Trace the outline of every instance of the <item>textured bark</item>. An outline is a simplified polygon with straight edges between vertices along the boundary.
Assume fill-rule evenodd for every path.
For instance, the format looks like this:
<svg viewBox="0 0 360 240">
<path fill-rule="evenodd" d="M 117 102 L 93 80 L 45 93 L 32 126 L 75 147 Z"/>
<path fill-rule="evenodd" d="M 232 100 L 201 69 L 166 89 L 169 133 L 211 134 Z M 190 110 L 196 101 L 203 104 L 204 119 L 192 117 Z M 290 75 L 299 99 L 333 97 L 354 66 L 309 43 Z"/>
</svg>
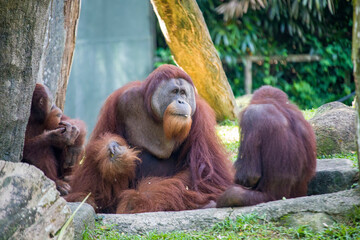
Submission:
<svg viewBox="0 0 360 240">
<path fill-rule="evenodd" d="M 40 64 L 40 68 L 37 82 L 44 83 L 50 90 L 54 98 L 56 105 L 62 109 L 64 109 L 65 97 L 75 45 L 75 40 L 80 8 L 80 0 L 74 0 L 70 1 L 62 0 L 51 0 L 48 12 L 48 22 L 47 22 L 45 38 L 43 44 L 43 51 Z"/>
<path fill-rule="evenodd" d="M 64 1 L 64 17 L 65 19 L 64 26 L 66 33 L 66 37 L 65 46 L 63 54 L 61 67 L 60 78 L 58 82 L 57 92 L 56 97 L 56 105 L 62 109 L 64 109 L 66 91 L 70 74 L 71 67 L 72 63 L 75 46 L 76 35 L 78 22 L 80 13 L 81 0 L 74 0 L 70 1 Z"/>
<path fill-rule="evenodd" d="M 359 119 L 360 109 L 360 51 L 360 0 L 354 0 L 353 3 L 353 31 L 352 46 L 352 50 L 353 72 L 355 81 L 356 89 L 356 101 L 357 121 L 357 149 L 358 155 L 359 169 L 360 167 L 360 123 Z"/>
<path fill-rule="evenodd" d="M 218 55 L 212 41 L 202 14 L 195 0 L 151 0 L 155 12 L 159 21 L 161 29 L 165 37 L 167 43 L 173 55 L 174 61 L 191 76 L 199 93 L 210 105 L 215 110 L 218 121 L 228 118 L 235 119 L 235 109 L 236 103 L 230 86 L 228 82 Z"/>
<path fill-rule="evenodd" d="M 39 64 L 43 51 L 42 45 L 44 41 L 45 35 L 46 25 L 48 21 L 48 11 L 50 4 L 50 0 L 29 0 L 25 1 L 21 0 L 0 0 L 0 97 L 1 101 L 0 108 L 0 159 L 8 161 L 16 162 L 21 160 L 24 141 L 25 130 L 29 115 L 32 95 L 39 72 Z"/>
</svg>

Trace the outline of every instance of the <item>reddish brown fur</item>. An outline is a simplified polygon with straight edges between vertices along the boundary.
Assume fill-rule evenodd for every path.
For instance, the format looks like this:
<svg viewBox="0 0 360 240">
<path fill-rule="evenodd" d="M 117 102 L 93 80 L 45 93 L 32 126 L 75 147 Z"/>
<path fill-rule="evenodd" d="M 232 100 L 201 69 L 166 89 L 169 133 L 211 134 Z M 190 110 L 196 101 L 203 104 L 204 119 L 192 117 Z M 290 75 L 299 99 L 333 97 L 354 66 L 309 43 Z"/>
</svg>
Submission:
<svg viewBox="0 0 360 240">
<path fill-rule="evenodd" d="M 128 151 L 123 155 L 122 155 L 114 161 L 104 161 L 102 160 L 108 156 L 108 150 L 106 146 L 99 144 L 95 144 L 95 148 L 89 151 L 95 151 L 98 153 L 94 159 L 98 166 L 100 172 L 104 177 L 105 181 L 111 182 L 118 177 L 124 176 L 129 179 L 134 178 L 135 176 L 136 160 L 140 161 L 137 155 L 140 151 Z M 116 136 L 108 134 L 104 134 L 101 138 L 106 139 L 112 138 L 111 140 L 119 143 L 123 146 L 128 146 L 123 138 Z"/>
<path fill-rule="evenodd" d="M 191 128 L 192 120 L 190 116 L 186 118 L 184 117 L 179 117 L 175 115 L 171 114 L 173 113 L 172 109 L 172 105 L 170 104 L 165 111 L 164 115 L 163 124 L 164 131 L 167 138 L 170 139 L 174 138 L 175 139 L 179 142 L 183 142 L 188 135 L 189 133 Z"/>
<path fill-rule="evenodd" d="M 123 191 L 120 196 L 120 202 L 117 208 L 117 213 L 138 212 L 160 211 L 167 210 L 177 211 L 181 210 L 198 208 L 208 202 L 206 195 L 200 194 L 192 189 L 191 188 L 191 183 L 189 171 L 183 171 L 174 176 L 169 178 L 151 177 L 147 178 L 141 182 L 137 188 L 137 190 L 131 189 Z"/>
<path fill-rule="evenodd" d="M 185 126 L 191 126 L 189 133 L 182 143 L 179 138 L 180 148 L 176 149 L 169 159 L 159 160 L 142 149 L 141 161 L 155 161 L 160 167 L 151 172 L 151 176 L 140 179 L 134 178 L 133 162 L 138 162 L 137 157 L 126 157 L 125 161 L 130 163 L 122 169 L 117 169 L 116 179 L 112 181 L 104 176 L 106 171 L 99 167 L 102 163 L 106 166 L 109 159 L 101 149 L 114 139 L 121 145 L 127 145 L 125 133 L 125 126 L 122 120 L 122 114 L 129 114 L 125 112 L 119 112 L 119 104 L 127 104 L 130 100 L 125 93 L 129 91 L 140 91 L 144 100 L 144 105 L 140 106 L 147 114 L 149 121 L 153 119 L 161 125 L 161 120 L 156 118 L 152 111 L 150 102 L 154 92 L 162 81 L 166 81 L 172 78 L 182 78 L 193 85 L 189 76 L 177 67 L 169 65 L 165 65 L 152 72 L 144 82 L 133 82 L 119 89 L 109 96 L 100 112 L 98 121 L 92 134 L 86 149 L 86 158 L 83 164 L 78 166 L 75 172 L 72 187 L 74 192 L 66 197 L 68 201 L 81 201 L 90 191 L 92 195 L 90 202 L 95 203 L 97 212 L 128 213 L 151 211 L 168 211 L 200 208 L 218 197 L 232 183 L 231 163 L 227 160 L 227 155 L 215 132 L 215 116 L 213 111 L 206 102 L 196 95 L 196 110 L 192 118 L 192 124 L 188 122 Z M 162 163 L 175 161 L 176 169 Z M 160 177 L 161 173 L 156 171 L 167 169 L 166 177 Z M 186 135 L 187 127 L 185 128 L 175 135 Z M 147 171 L 140 166 L 140 177 L 142 171 Z M 128 151 L 134 151 L 131 147 Z M 121 174 L 127 172 L 126 176 Z M 114 176 L 115 171 L 110 175 Z"/>
<path fill-rule="evenodd" d="M 238 159 L 235 164 L 236 171 L 235 182 L 240 185 L 230 187 L 219 199 L 217 203 L 217 207 L 234 206 L 246 206 L 279 199 L 284 198 L 292 198 L 306 195 L 308 183 L 315 174 L 316 164 L 316 147 L 315 136 L 312 127 L 304 118 L 300 110 L 295 105 L 290 104 L 286 94 L 280 90 L 269 86 L 264 86 L 255 92 L 249 106 L 240 114 L 241 140 Z"/>
<path fill-rule="evenodd" d="M 70 173 L 71 166 L 79 159 L 84 146 L 86 132 L 85 125 L 82 121 L 68 118 L 67 116 L 62 115 L 62 111 L 51 103 L 51 97 L 47 88 L 40 84 L 36 84 L 32 101 L 31 111 L 25 135 L 25 141 L 22 161 L 34 165 L 43 171 L 46 176 L 55 181 L 58 189 L 63 195 L 69 191 L 70 187 L 63 178 Z"/>
</svg>

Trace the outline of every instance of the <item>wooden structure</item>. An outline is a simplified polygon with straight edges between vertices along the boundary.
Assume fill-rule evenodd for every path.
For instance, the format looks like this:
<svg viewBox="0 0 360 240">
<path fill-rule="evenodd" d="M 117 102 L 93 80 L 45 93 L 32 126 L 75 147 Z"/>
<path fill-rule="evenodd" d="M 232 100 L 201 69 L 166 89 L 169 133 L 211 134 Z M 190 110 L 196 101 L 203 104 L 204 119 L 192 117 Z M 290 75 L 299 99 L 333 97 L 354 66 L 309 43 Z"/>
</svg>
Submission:
<svg viewBox="0 0 360 240">
<path fill-rule="evenodd" d="M 266 57 L 264 56 L 248 56 L 244 58 L 243 57 L 242 61 L 245 67 L 245 72 L 244 70 L 245 78 L 244 84 L 246 94 L 251 94 L 252 88 L 252 63 L 255 62 L 259 64 L 260 65 L 264 61 Z M 278 64 L 279 62 L 284 64 L 287 62 L 305 62 L 320 61 L 321 57 L 317 55 L 303 54 L 296 54 L 298 55 L 278 56 L 270 56 L 270 64 Z"/>
</svg>

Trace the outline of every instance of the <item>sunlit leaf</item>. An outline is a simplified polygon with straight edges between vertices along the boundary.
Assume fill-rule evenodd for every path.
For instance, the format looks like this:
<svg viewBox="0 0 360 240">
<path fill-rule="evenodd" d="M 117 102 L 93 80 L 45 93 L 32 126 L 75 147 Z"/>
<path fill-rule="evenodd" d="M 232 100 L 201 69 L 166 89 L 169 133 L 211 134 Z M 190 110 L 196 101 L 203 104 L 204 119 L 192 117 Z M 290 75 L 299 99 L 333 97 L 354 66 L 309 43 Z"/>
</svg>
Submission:
<svg viewBox="0 0 360 240">
<path fill-rule="evenodd" d="M 328 3 L 328 7 L 329 11 L 333 14 L 335 13 L 335 9 L 333 0 L 329 0 L 327 1 Z"/>
</svg>

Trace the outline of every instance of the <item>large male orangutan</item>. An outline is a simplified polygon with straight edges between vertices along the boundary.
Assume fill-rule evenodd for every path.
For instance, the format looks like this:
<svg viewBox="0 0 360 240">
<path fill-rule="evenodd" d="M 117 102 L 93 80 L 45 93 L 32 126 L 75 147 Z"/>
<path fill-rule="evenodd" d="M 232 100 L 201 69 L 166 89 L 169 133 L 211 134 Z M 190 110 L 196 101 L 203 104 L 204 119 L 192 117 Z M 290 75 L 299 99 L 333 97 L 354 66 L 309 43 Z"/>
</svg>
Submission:
<svg viewBox="0 0 360 240">
<path fill-rule="evenodd" d="M 71 183 L 72 193 L 65 197 L 70 201 L 81 201 L 91 191 L 90 202 L 98 212 L 109 213 L 134 213 L 152 211 L 168 211 L 192 209 L 214 206 L 214 201 L 232 182 L 231 164 L 228 160 L 224 148 L 220 143 L 215 131 L 215 116 L 213 111 L 204 100 L 200 98 L 196 92 L 191 79 L 183 70 L 171 65 L 163 65 L 150 74 L 144 82 L 133 82 L 117 90 L 109 96 L 101 110 L 97 123 L 86 148 L 86 157 L 83 162 L 77 166 Z"/>
<path fill-rule="evenodd" d="M 240 113 L 240 122 L 241 134 L 238 158 L 235 164 L 236 172 L 235 183 L 240 184 L 232 186 L 217 200 L 217 207 L 245 206 L 286 198 L 291 198 L 303 196 L 307 194 L 308 183 L 315 174 L 316 164 L 316 148 L 315 135 L 311 126 L 304 118 L 300 110 L 294 105 L 290 103 L 286 94 L 282 91 L 273 87 L 265 86 L 254 92 L 250 105 Z"/>
<path fill-rule="evenodd" d="M 85 123 L 80 120 L 70 118 L 62 114 L 62 111 L 52 103 L 52 97 L 47 87 L 41 84 L 36 84 L 32 99 L 31 111 L 25 135 L 25 140 L 22 161 L 34 165 L 43 171 L 46 176 L 54 181 L 61 195 L 66 195 L 70 190 L 70 185 L 63 179 L 68 175 L 70 175 L 72 166 L 81 158 L 84 151 L 84 145 L 86 133 Z"/>
</svg>

